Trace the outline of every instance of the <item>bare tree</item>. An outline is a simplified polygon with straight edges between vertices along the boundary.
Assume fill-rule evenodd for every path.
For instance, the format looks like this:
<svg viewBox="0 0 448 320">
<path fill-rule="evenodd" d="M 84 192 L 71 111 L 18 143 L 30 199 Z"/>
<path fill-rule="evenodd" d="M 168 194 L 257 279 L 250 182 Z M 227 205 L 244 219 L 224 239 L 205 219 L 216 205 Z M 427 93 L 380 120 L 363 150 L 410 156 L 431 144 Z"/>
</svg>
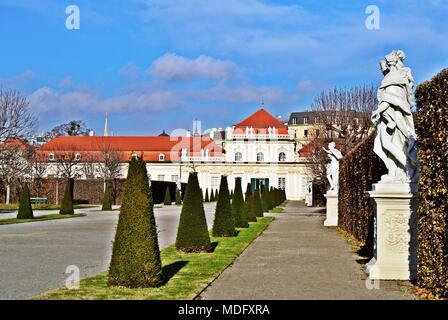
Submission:
<svg viewBox="0 0 448 320">
<path fill-rule="evenodd" d="M 6 190 L 6 204 L 10 204 L 11 187 L 15 182 L 20 183 L 21 180 L 29 176 L 30 172 L 29 162 L 28 161 L 30 154 L 28 150 L 19 144 L 14 141 L 9 141 L 2 144 L 0 148 L 0 178 L 3 183 Z"/>
<path fill-rule="evenodd" d="M 67 145 L 54 150 L 54 160 L 56 164 L 57 175 L 63 178 L 72 179 L 77 178 L 82 175 L 82 168 L 81 164 L 82 154 L 76 149 L 78 149 L 76 145 Z"/>
<path fill-rule="evenodd" d="M 376 107 L 377 102 L 376 93 L 376 89 L 372 86 L 357 87 L 340 89 L 336 87 L 329 91 L 324 91 L 316 98 L 312 104 L 312 108 L 319 134 L 314 138 L 335 139 L 339 139 L 347 152 L 353 147 L 362 139 L 366 136 L 373 126 L 370 118 L 372 112 Z"/>
<path fill-rule="evenodd" d="M 121 173 L 123 157 L 122 153 L 119 151 L 112 145 L 107 140 L 103 140 L 99 148 L 101 152 L 100 158 L 101 164 L 99 168 L 100 173 L 104 181 L 104 190 L 106 187 L 107 182 L 110 187 L 110 192 L 115 204 L 118 195 L 119 185 L 118 181 L 121 177 Z"/>
<path fill-rule="evenodd" d="M 360 86 L 362 87 L 344 88 L 335 88 L 331 90 L 322 92 L 314 100 L 312 104 L 312 109 L 315 119 L 315 131 L 310 133 L 310 145 L 309 147 L 312 151 L 312 160 L 307 163 L 314 182 L 322 192 L 325 192 L 327 186 L 326 171 L 326 165 L 328 161 L 327 154 L 323 151 L 322 147 L 327 147 L 328 143 L 333 141 L 336 142 L 337 148 L 344 154 L 350 150 L 360 141 L 369 134 L 373 127 L 370 117 L 377 104 L 376 89 L 372 86 Z"/>
<path fill-rule="evenodd" d="M 30 154 L 30 156 L 28 160 L 31 179 L 33 182 L 32 186 L 35 193 L 41 193 L 43 189 L 43 182 L 47 172 L 49 165 L 46 159 L 41 156 L 42 155 L 35 151 L 37 150 L 33 150 Z"/>
<path fill-rule="evenodd" d="M 28 136 L 36 131 L 37 125 L 37 120 L 36 118 L 29 108 L 29 103 L 26 97 L 22 95 L 19 91 L 11 89 L 5 90 L 0 89 L 0 140 L 5 141 L 12 138 L 19 138 Z"/>
</svg>

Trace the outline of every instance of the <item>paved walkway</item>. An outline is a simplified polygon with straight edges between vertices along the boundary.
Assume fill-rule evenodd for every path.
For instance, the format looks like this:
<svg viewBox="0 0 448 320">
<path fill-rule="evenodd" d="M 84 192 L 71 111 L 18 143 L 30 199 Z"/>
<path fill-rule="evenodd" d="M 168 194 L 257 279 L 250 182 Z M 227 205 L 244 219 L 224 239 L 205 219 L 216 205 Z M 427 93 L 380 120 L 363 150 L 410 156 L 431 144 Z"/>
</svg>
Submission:
<svg viewBox="0 0 448 320">
<path fill-rule="evenodd" d="M 365 275 L 362 271 L 361 265 L 355 261 L 360 258 L 352 250 L 350 246 L 335 228 L 327 228 L 323 226 L 324 215 L 314 208 L 307 208 L 303 202 L 290 201 L 282 214 L 276 214 L 277 218 L 260 237 L 251 244 L 243 253 L 201 296 L 206 299 L 230 299 L 234 300 L 253 299 L 415 299 L 411 292 L 411 287 L 408 282 L 386 281 L 380 281 L 380 289 L 369 290 L 366 286 Z"/>
<path fill-rule="evenodd" d="M 118 218 L 118 211 L 100 212 L 98 207 L 94 208 L 76 210 L 77 213 L 84 212 L 87 216 L 78 218 L 44 221 L 10 225 L 0 225 L 0 299 L 25 299 L 42 292 L 63 286 L 68 275 L 64 273 L 68 265 L 75 265 L 79 267 L 81 278 L 89 277 L 103 271 L 107 270 L 110 262 L 112 240 L 115 234 L 115 228 Z M 159 245 L 163 248 L 175 242 L 181 207 L 177 206 L 168 206 L 155 209 L 155 216 L 159 234 Z M 212 226 L 215 207 L 215 203 L 205 203 L 205 208 L 208 226 Z M 46 212 L 36 211 L 36 214 L 43 214 Z M 56 213 L 59 211 L 50 211 L 47 213 Z"/>
</svg>

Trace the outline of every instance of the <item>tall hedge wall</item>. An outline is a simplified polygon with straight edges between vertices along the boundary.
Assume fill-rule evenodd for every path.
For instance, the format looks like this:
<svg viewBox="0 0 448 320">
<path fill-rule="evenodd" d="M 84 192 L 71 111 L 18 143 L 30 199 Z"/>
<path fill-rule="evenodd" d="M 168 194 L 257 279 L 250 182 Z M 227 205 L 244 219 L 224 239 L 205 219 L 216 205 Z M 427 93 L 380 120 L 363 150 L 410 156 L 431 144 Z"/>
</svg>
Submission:
<svg viewBox="0 0 448 320">
<path fill-rule="evenodd" d="M 418 235 L 419 246 L 418 251 L 418 282 L 420 286 L 431 290 L 434 295 L 448 297 L 448 68 L 438 74 L 433 79 L 418 86 L 415 94 L 417 105 L 416 130 L 419 141 L 418 155 L 420 166 Z"/>
<path fill-rule="evenodd" d="M 358 240 L 364 243 L 365 255 L 372 256 L 373 252 L 373 228 L 374 206 L 373 202 L 365 194 L 366 191 L 372 190 L 372 184 L 378 182 L 383 174 L 387 173 L 386 169 L 380 158 L 373 151 L 375 132 L 372 132 L 369 136 L 362 140 L 357 146 L 344 156 L 340 163 L 339 190 L 339 224 L 341 228 L 353 236 Z"/>
</svg>

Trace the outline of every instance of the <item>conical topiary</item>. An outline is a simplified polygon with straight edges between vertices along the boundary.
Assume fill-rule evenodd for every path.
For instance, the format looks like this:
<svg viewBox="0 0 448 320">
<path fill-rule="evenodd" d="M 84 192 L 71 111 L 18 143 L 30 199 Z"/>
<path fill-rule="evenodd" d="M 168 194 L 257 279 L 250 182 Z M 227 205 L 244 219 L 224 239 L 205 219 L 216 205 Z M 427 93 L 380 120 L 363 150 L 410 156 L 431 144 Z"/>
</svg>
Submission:
<svg viewBox="0 0 448 320">
<path fill-rule="evenodd" d="M 188 182 L 182 208 L 176 241 L 176 248 L 181 251 L 186 252 L 192 252 L 209 251 L 211 246 L 209 234 L 203 204 L 202 197 L 196 172 L 192 172 L 189 176 Z"/>
<path fill-rule="evenodd" d="M 251 184 L 249 182 L 247 185 L 245 196 L 245 203 L 248 222 L 257 222 L 255 210 Z"/>
<path fill-rule="evenodd" d="M 146 164 L 141 158 L 133 157 L 129 164 L 128 175 L 124 185 L 121 208 L 117 225 L 115 239 L 113 243 L 112 257 L 109 270 L 108 279 L 108 285 L 121 286 L 130 288 L 151 287 L 155 287 L 163 284 L 163 276 L 157 235 L 157 231 L 153 209 L 153 201 L 146 168 Z"/>
<path fill-rule="evenodd" d="M 264 187 L 262 185 L 261 192 L 261 200 L 262 208 L 263 212 L 268 212 L 269 210 L 269 202 L 268 200 L 267 193 Z"/>
<path fill-rule="evenodd" d="M 245 228 L 249 227 L 247 214 L 243 195 L 242 190 L 241 182 L 241 178 L 236 178 L 235 182 L 235 186 L 232 203 L 232 211 L 235 224 L 235 227 L 240 228 Z"/>
<path fill-rule="evenodd" d="M 204 203 L 205 202 L 210 202 L 208 191 L 208 187 L 206 190 L 205 197 Z"/>
<path fill-rule="evenodd" d="M 170 187 L 167 187 L 165 192 L 164 201 L 164 205 L 170 205 L 172 204 L 170 191 L 169 188 Z"/>
<path fill-rule="evenodd" d="M 64 215 L 73 214 L 74 214 L 73 199 L 73 192 L 72 187 L 73 189 L 73 180 L 69 179 L 65 190 L 64 195 L 59 213 Z"/>
<path fill-rule="evenodd" d="M 257 217 L 263 217 L 263 210 L 261 201 L 260 194 L 259 190 L 255 190 L 254 194 L 253 195 L 253 200 L 254 210 Z"/>
<path fill-rule="evenodd" d="M 212 188 L 210 196 L 210 202 L 214 202 L 215 200 L 214 190 Z"/>
<path fill-rule="evenodd" d="M 235 224 L 234 222 L 230 200 L 230 197 L 228 188 L 227 177 L 225 176 L 221 176 L 221 180 L 217 203 L 215 213 L 215 218 L 213 226 L 213 230 L 212 234 L 216 237 L 231 237 L 236 236 Z"/>
<path fill-rule="evenodd" d="M 17 217 L 17 219 L 34 219 L 32 207 L 30 199 L 30 191 L 27 183 L 26 183 L 20 198 L 20 202 Z"/>
<path fill-rule="evenodd" d="M 176 192 L 175 204 L 177 205 L 181 205 L 182 203 L 182 199 L 181 194 L 179 189 L 177 189 Z"/>
<path fill-rule="evenodd" d="M 111 211 L 112 209 L 112 203 L 110 190 L 108 186 L 107 185 L 103 196 L 102 209 L 102 211 Z"/>
</svg>

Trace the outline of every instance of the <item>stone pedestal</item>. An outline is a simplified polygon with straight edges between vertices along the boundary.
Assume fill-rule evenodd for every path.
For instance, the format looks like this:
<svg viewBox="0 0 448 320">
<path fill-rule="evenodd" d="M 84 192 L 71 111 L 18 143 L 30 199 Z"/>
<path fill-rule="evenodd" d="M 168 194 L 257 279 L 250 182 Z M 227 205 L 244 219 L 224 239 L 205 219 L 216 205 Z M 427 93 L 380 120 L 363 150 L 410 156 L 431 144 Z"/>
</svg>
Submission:
<svg viewBox="0 0 448 320">
<path fill-rule="evenodd" d="M 338 224 L 338 193 L 334 191 L 329 191 L 325 194 L 326 200 L 326 219 L 324 223 L 324 226 L 337 226 Z"/>
<path fill-rule="evenodd" d="M 417 189 L 416 184 L 400 183 L 379 183 L 373 185 L 373 191 L 366 192 L 375 202 L 375 256 L 369 264 L 368 271 L 371 279 L 396 280 L 416 280 L 417 258 Z"/>
</svg>

